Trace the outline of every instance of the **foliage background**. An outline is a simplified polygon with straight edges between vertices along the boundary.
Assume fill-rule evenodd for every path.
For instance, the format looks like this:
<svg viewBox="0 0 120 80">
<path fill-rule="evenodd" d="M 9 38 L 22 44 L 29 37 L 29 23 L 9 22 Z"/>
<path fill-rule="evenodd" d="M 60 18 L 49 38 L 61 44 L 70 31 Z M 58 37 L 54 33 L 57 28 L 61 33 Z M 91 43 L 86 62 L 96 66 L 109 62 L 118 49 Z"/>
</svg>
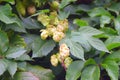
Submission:
<svg viewBox="0 0 120 80">
<path fill-rule="evenodd" d="M 120 19 L 120 0 L 0 0 L 0 80 L 120 80 L 119 74 L 120 56 Z M 56 42 L 51 38 L 47 38 L 46 40 L 42 40 L 40 36 L 41 33 L 40 30 L 45 28 L 44 24 L 37 19 L 38 15 L 42 13 L 48 14 L 53 11 L 56 11 L 59 19 L 62 20 L 67 19 L 69 23 L 69 30 L 65 33 L 66 35 L 60 42 Z M 65 70 L 59 63 L 57 67 L 52 66 L 50 62 L 50 58 L 53 54 L 58 52 L 59 45 L 63 43 L 67 44 L 70 50 L 70 56 L 73 60 L 69 67 Z M 27 8 L 32 6 L 31 10 L 31 14 Z M 53 4 L 54 1 L 56 1 L 60 4 Z M 46 19 L 44 19 L 46 23 Z"/>
</svg>

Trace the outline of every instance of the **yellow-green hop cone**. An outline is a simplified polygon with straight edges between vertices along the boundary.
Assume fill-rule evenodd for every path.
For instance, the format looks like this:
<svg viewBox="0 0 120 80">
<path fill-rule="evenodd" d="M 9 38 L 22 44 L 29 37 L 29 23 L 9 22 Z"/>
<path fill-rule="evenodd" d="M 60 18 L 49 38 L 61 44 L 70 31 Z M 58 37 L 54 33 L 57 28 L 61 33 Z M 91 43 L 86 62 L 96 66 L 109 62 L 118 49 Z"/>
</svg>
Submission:
<svg viewBox="0 0 120 80">
<path fill-rule="evenodd" d="M 44 14 L 39 14 L 37 20 L 43 24 L 45 26 L 47 26 L 49 24 L 50 20 L 49 16 L 48 16 Z"/>
<path fill-rule="evenodd" d="M 61 43 L 59 50 L 60 56 L 64 59 L 70 55 L 70 51 L 68 47 L 64 42 L 62 45 Z"/>
<path fill-rule="evenodd" d="M 55 25 L 57 25 L 59 23 L 58 16 L 58 15 L 56 11 L 52 12 L 50 14 L 50 24 Z"/>
<path fill-rule="evenodd" d="M 54 26 L 51 28 L 47 28 L 48 32 L 49 30 L 49 35 L 52 36 L 53 36 L 54 32 L 56 32 L 56 27 Z"/>
<path fill-rule="evenodd" d="M 62 32 L 55 31 L 53 35 L 53 39 L 55 42 L 59 42 L 61 40 L 65 37 L 65 34 Z"/>
<path fill-rule="evenodd" d="M 49 35 L 49 32 L 48 31 L 44 29 L 43 31 L 43 29 L 39 32 L 41 32 L 41 39 L 45 40 Z"/>
<path fill-rule="evenodd" d="M 51 8 L 54 10 L 58 10 L 59 8 L 59 2 L 57 1 L 52 1 L 54 2 L 50 3 Z"/>
<path fill-rule="evenodd" d="M 67 69 L 72 62 L 73 61 L 71 57 L 67 57 L 64 61 L 65 66 Z"/>
<path fill-rule="evenodd" d="M 53 66 L 57 66 L 59 62 L 56 55 L 52 55 L 50 61 Z"/>
</svg>

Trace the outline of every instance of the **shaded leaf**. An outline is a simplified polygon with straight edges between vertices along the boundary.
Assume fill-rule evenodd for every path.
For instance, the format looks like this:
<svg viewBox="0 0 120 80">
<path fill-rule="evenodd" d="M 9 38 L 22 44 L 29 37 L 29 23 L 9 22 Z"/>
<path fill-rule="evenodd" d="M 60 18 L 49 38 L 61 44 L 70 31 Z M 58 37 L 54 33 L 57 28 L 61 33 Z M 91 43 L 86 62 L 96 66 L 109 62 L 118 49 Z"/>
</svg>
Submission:
<svg viewBox="0 0 120 80">
<path fill-rule="evenodd" d="M 120 3 L 113 3 L 111 6 L 107 7 L 107 9 L 114 12 L 118 15 L 119 15 L 120 7 L 119 8 Z"/>
<path fill-rule="evenodd" d="M 9 65 L 7 69 L 8 69 L 8 71 L 12 77 L 13 77 L 17 70 L 17 63 L 13 61 L 7 60 L 8 64 Z"/>
<path fill-rule="evenodd" d="M 72 34 L 72 40 L 79 43 L 85 48 L 89 50 L 91 49 L 91 46 L 98 50 L 102 51 L 109 52 L 102 41 L 98 39 L 93 37 L 95 35 L 101 34 L 102 32 L 98 30 L 91 27 L 82 27 L 78 30 L 80 31 L 72 32 L 71 36 Z"/>
<path fill-rule="evenodd" d="M 103 16 L 107 16 L 111 17 L 111 14 L 106 10 L 102 7 L 97 7 L 93 9 L 88 13 L 90 17 L 102 16 L 105 15 Z"/>
<path fill-rule="evenodd" d="M 119 72 L 119 67 L 117 63 L 115 61 L 111 60 L 104 60 L 102 64 L 102 67 L 106 69 L 107 72 L 111 79 L 112 80 L 118 80 Z"/>
<path fill-rule="evenodd" d="M 51 70 L 50 69 L 46 69 L 40 66 L 37 66 L 33 65 L 35 66 L 29 65 L 28 64 L 27 69 L 28 71 L 33 73 L 33 74 L 39 78 L 39 80 L 54 80 L 54 76 Z"/>
<path fill-rule="evenodd" d="M 61 5 L 60 3 L 60 7 L 61 9 L 68 5 L 70 3 L 75 1 L 77 0 L 62 0 Z"/>
<path fill-rule="evenodd" d="M 104 24 L 109 24 L 111 20 L 112 19 L 108 16 L 104 16 L 104 15 L 100 17 L 100 27 L 102 27 L 102 28 L 106 25 Z"/>
<path fill-rule="evenodd" d="M 115 28 L 120 36 L 120 16 L 118 16 L 118 17 L 114 19 Z"/>
<path fill-rule="evenodd" d="M 84 66 L 95 65 L 96 63 L 94 59 L 90 58 L 91 59 L 86 60 L 84 64 Z"/>
<path fill-rule="evenodd" d="M 76 80 L 80 77 L 81 73 L 81 69 L 82 70 L 84 66 L 84 62 L 82 61 L 74 61 L 73 63 L 72 61 L 72 65 L 71 63 L 67 70 L 66 75 L 66 80 Z"/>
<path fill-rule="evenodd" d="M 15 75 L 13 80 L 39 80 L 38 77 L 36 77 L 33 73 L 29 72 L 17 72 Z"/>
<path fill-rule="evenodd" d="M 6 60 L 2 59 L 0 59 L 0 75 L 2 75 L 6 70 L 8 66 L 6 62 Z"/>
<path fill-rule="evenodd" d="M 14 47 L 10 47 L 6 53 L 5 53 L 7 58 L 15 58 L 19 57 L 25 53 L 26 51 L 24 48 L 15 46 Z"/>
<path fill-rule="evenodd" d="M 55 46 L 55 42 L 52 40 L 45 41 L 40 39 L 41 38 L 37 38 L 36 41 L 35 39 L 32 45 L 33 55 L 32 54 L 33 59 L 35 57 L 42 57 L 48 55 L 48 53 L 50 53 L 53 49 Z"/>
<path fill-rule="evenodd" d="M 109 50 L 116 48 L 120 46 L 120 36 L 112 36 L 108 38 L 105 42 L 106 45 Z"/>
<path fill-rule="evenodd" d="M 6 51 L 7 51 L 9 43 L 9 40 L 7 34 L 3 31 L 0 30 L 0 52 L 4 53 Z M 0 54 L 1 54 L 2 53 L 0 53 Z"/>
<path fill-rule="evenodd" d="M 29 18 L 22 18 L 22 23 L 25 28 L 30 29 L 40 29 L 44 26 L 42 25 L 40 25 L 37 21 L 33 19 L 28 17 Z"/>
<path fill-rule="evenodd" d="M 102 51 L 109 52 L 104 43 L 100 40 L 96 38 L 90 37 L 89 36 L 88 41 L 91 45 L 92 46 L 96 49 Z"/>
<path fill-rule="evenodd" d="M 23 61 L 28 60 L 28 61 L 33 59 L 27 54 L 25 54 L 21 55 L 21 56 L 16 58 L 16 60 Z"/>
<path fill-rule="evenodd" d="M 108 55 L 105 59 L 107 60 L 120 61 L 120 50 L 118 51 L 112 52 L 112 53 Z"/>
<path fill-rule="evenodd" d="M 83 71 L 81 75 L 81 80 L 99 80 L 100 76 L 100 70 L 98 66 L 92 65 L 87 67 L 83 70 Z"/>
<path fill-rule="evenodd" d="M 0 0 L 1 1 L 8 2 L 12 4 L 15 4 L 15 1 L 13 0 Z"/>
</svg>

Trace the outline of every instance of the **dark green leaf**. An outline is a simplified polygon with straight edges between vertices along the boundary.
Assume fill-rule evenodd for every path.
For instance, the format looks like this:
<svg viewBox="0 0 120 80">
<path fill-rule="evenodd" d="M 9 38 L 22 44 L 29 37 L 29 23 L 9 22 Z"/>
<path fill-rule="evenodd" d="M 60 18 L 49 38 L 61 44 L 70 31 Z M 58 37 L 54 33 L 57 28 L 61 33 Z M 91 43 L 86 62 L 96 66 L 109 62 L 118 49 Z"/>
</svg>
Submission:
<svg viewBox="0 0 120 80">
<path fill-rule="evenodd" d="M 14 34 L 12 35 L 8 34 L 10 35 L 10 45 L 13 46 L 26 47 L 26 44 L 23 37 L 19 35 Z"/>
<path fill-rule="evenodd" d="M 0 30 L 0 52 L 5 53 L 3 52 L 7 51 L 9 43 L 9 40 L 7 34 L 3 31 Z"/>
<path fill-rule="evenodd" d="M 41 38 L 37 38 L 36 41 L 35 39 L 32 45 L 33 54 L 32 57 L 42 57 L 47 55 L 52 51 L 55 46 L 55 42 L 52 40 L 45 41 L 40 39 Z"/>
<path fill-rule="evenodd" d="M 83 71 L 81 75 L 81 80 L 99 80 L 100 78 L 100 70 L 98 66 L 92 65 L 87 67 L 83 70 Z"/>
<path fill-rule="evenodd" d="M 13 80 L 38 80 L 40 79 L 33 74 L 34 73 L 28 72 L 17 72 L 15 75 Z"/>
<path fill-rule="evenodd" d="M 114 3 L 109 7 L 107 7 L 107 9 L 114 12 L 118 15 L 119 15 L 120 7 L 119 8 L 120 3 Z"/>
<path fill-rule="evenodd" d="M 13 0 L 0 0 L 1 1 L 10 2 L 8 3 L 15 4 L 15 1 Z"/>
<path fill-rule="evenodd" d="M 21 56 L 16 58 L 16 60 L 23 61 L 28 60 L 32 60 L 28 54 L 25 54 L 21 55 Z"/>
<path fill-rule="evenodd" d="M 28 29 L 40 29 L 44 26 L 42 25 L 40 25 L 37 21 L 33 19 L 28 17 L 29 18 L 23 18 L 22 21 L 23 26 Z"/>
<path fill-rule="evenodd" d="M 119 72 L 119 67 L 117 63 L 115 61 L 111 60 L 104 60 L 102 64 L 102 67 L 106 69 L 107 72 L 111 79 L 112 80 L 118 80 Z"/>
<path fill-rule="evenodd" d="M 120 36 L 120 16 L 118 16 L 118 17 L 114 19 L 115 28 Z"/>
<path fill-rule="evenodd" d="M 84 66 L 95 65 L 96 63 L 94 59 L 91 58 L 87 60 L 86 61 L 84 64 Z"/>
<path fill-rule="evenodd" d="M 5 53 L 7 58 L 15 58 L 19 57 L 25 53 L 26 51 L 23 47 L 19 47 L 15 46 L 14 47 L 10 47 L 6 53 Z"/>
<path fill-rule="evenodd" d="M 112 52 L 112 53 L 108 55 L 105 59 L 107 59 L 110 60 L 108 59 L 115 61 L 120 61 L 120 50 L 118 51 Z"/>
<path fill-rule="evenodd" d="M 112 19 L 108 16 L 104 16 L 104 15 L 100 17 L 100 27 L 102 27 L 102 28 L 106 25 L 104 24 L 109 24 L 111 20 Z"/>
<path fill-rule="evenodd" d="M 97 7 L 93 9 L 88 13 L 90 17 L 102 16 L 105 15 L 103 16 L 107 16 L 111 17 L 111 14 L 106 10 L 102 7 Z"/>
<path fill-rule="evenodd" d="M 46 69 L 40 66 L 37 66 L 33 65 L 35 66 L 29 65 L 27 67 L 27 71 L 31 72 L 36 76 L 40 79 L 38 80 L 55 80 L 54 77 L 54 76 L 51 70 L 50 69 Z"/>
<path fill-rule="evenodd" d="M 112 36 L 108 38 L 105 43 L 108 49 L 110 50 L 116 48 L 120 46 L 120 36 Z"/>
<path fill-rule="evenodd" d="M 97 35 L 102 33 L 102 32 L 98 30 L 91 27 L 82 27 L 78 30 L 80 31 L 72 32 L 72 40 L 76 42 L 79 42 L 83 47 L 88 49 L 89 51 L 92 45 L 95 49 L 97 49 L 101 51 L 109 52 L 102 41 L 96 38 L 95 38 L 91 36 Z"/>
<path fill-rule="evenodd" d="M 76 61 L 72 62 L 72 63 L 68 68 L 66 74 L 66 80 L 76 80 L 80 77 L 81 73 L 81 69 L 82 70 L 84 66 L 84 62 L 82 61 Z"/>
<path fill-rule="evenodd" d="M 77 0 L 62 0 L 61 5 L 60 3 L 60 7 L 61 9 L 68 5 L 70 3 L 75 1 Z"/>
<path fill-rule="evenodd" d="M 92 46 L 96 49 L 102 51 L 109 52 L 104 43 L 100 40 L 96 38 L 90 37 L 88 39 L 89 44 L 91 44 L 91 46 Z"/>
<path fill-rule="evenodd" d="M 2 59 L 0 59 L 0 76 L 5 72 L 8 66 L 6 62 L 6 60 Z"/>
<path fill-rule="evenodd" d="M 64 19 L 68 18 L 68 17 L 70 13 L 69 11 L 66 12 L 61 10 L 60 12 L 59 10 L 59 15 L 58 16 L 60 20 L 64 20 Z"/>
<path fill-rule="evenodd" d="M 8 64 L 9 65 L 7 69 L 8 69 L 8 71 L 12 77 L 13 77 L 17 70 L 17 63 L 13 61 L 7 60 Z"/>
</svg>

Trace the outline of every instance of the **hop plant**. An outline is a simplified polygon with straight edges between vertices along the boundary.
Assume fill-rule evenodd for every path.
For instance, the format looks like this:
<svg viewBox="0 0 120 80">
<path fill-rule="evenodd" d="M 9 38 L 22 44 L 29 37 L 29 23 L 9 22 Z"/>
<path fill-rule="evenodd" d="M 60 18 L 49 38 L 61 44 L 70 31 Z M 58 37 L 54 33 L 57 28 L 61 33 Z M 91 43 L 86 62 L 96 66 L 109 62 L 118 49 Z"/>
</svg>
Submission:
<svg viewBox="0 0 120 80">
<path fill-rule="evenodd" d="M 64 59 L 70 55 L 70 51 L 68 47 L 64 42 L 63 44 L 61 44 L 59 49 L 60 55 L 63 59 Z"/>
<path fill-rule="evenodd" d="M 53 40 L 57 42 L 58 42 L 63 38 L 65 37 L 65 34 L 62 32 L 55 31 L 53 34 Z"/>
<path fill-rule="evenodd" d="M 50 20 L 49 16 L 48 16 L 44 14 L 39 14 L 38 18 L 37 18 L 39 22 L 40 22 L 45 26 L 47 26 L 49 24 Z"/>
<path fill-rule="evenodd" d="M 49 34 L 48 30 L 42 29 L 41 32 L 41 37 L 44 41 L 49 35 Z"/>
<path fill-rule="evenodd" d="M 61 40 L 65 37 L 65 32 L 67 31 L 68 27 L 68 20 L 67 19 L 63 20 L 59 20 L 57 12 L 54 11 L 49 14 L 51 15 L 41 14 L 38 16 L 38 21 L 40 21 L 46 28 L 46 29 L 42 31 L 41 29 L 42 34 L 41 32 L 41 37 L 44 41 L 48 36 L 51 37 L 52 37 L 55 42 L 59 42 Z"/>
<path fill-rule="evenodd" d="M 70 67 L 69 66 L 72 62 L 73 61 L 71 57 L 67 57 L 66 59 L 65 57 L 64 63 L 66 68 Z"/>
<path fill-rule="evenodd" d="M 50 61 L 53 66 L 57 66 L 59 61 L 58 62 L 57 55 L 52 55 Z"/>
</svg>

